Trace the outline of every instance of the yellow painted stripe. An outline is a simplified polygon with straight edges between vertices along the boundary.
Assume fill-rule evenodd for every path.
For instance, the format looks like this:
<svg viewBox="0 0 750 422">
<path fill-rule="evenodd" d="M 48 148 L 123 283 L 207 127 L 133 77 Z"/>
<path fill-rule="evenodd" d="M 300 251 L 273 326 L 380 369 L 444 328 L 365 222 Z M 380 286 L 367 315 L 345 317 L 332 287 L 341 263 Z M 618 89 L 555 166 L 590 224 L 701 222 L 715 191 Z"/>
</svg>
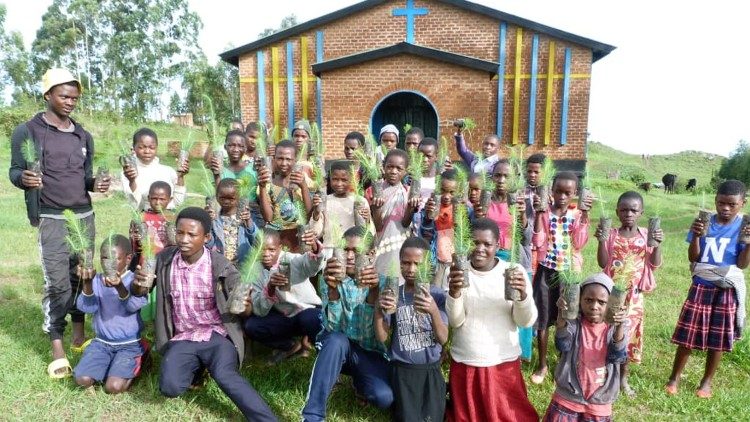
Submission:
<svg viewBox="0 0 750 422">
<path fill-rule="evenodd" d="M 570 77 L 572 79 L 587 79 L 592 76 L 589 74 L 571 74 Z M 530 79 L 532 75 L 528 74 L 522 74 L 517 76 L 521 79 Z M 565 75 L 561 74 L 554 74 L 552 79 L 563 79 Z M 515 79 L 517 75 L 510 74 L 506 74 L 504 79 Z M 547 79 L 549 75 L 545 74 L 539 74 L 536 79 Z M 499 76 L 495 75 L 491 80 L 497 80 Z"/>
<path fill-rule="evenodd" d="M 272 86 L 273 104 L 274 128 L 276 134 L 280 133 L 279 122 L 280 124 L 280 102 L 279 69 L 280 65 L 279 60 L 279 47 L 272 47 L 271 51 L 272 59 Z"/>
<path fill-rule="evenodd" d="M 556 53 L 554 41 L 550 41 L 549 45 L 548 60 L 548 65 L 546 97 L 545 118 L 544 136 L 543 141 L 545 146 L 549 145 L 550 141 L 552 111 L 553 97 L 553 82 L 555 66 L 555 55 Z"/>
<path fill-rule="evenodd" d="M 513 113 L 513 120 L 511 144 L 514 145 L 518 142 L 519 122 L 520 108 L 521 72 L 523 48 L 523 33 L 521 27 L 516 27 L 516 34 L 515 69 L 514 88 Z"/>
<path fill-rule="evenodd" d="M 308 38 L 304 36 L 300 38 L 300 59 L 302 86 L 301 84 L 302 106 L 302 115 L 304 119 L 308 119 L 308 100 L 309 96 L 308 77 Z"/>
<path fill-rule="evenodd" d="M 241 83 L 256 83 L 258 78 L 251 77 L 242 77 L 239 79 Z M 308 74 L 306 80 L 307 78 L 307 83 L 311 83 L 315 81 L 315 76 L 311 74 Z M 301 82 L 302 78 L 298 77 L 294 77 L 291 79 L 295 82 Z M 279 76 L 281 77 L 278 78 L 279 82 L 286 82 L 288 78 Z M 274 78 L 269 77 L 265 78 L 265 82 L 272 82 Z"/>
</svg>

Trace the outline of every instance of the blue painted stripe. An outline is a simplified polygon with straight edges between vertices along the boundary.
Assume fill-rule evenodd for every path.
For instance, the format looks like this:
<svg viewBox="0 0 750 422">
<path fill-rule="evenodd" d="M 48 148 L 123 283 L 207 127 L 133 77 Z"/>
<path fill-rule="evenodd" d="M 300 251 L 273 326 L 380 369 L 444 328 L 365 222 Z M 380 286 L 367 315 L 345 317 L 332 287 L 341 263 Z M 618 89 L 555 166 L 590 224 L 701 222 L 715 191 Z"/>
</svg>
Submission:
<svg viewBox="0 0 750 422">
<path fill-rule="evenodd" d="M 528 145 L 533 145 L 535 136 L 535 122 L 536 106 L 537 92 L 538 60 L 539 40 L 539 36 L 535 34 L 532 41 L 531 73 L 530 82 L 529 118 L 528 141 Z"/>
<path fill-rule="evenodd" d="M 257 82 L 258 104 L 258 118 L 259 122 L 263 122 L 265 125 L 266 119 L 266 98 L 265 91 L 264 52 L 263 50 L 259 50 L 256 57 L 257 67 Z"/>
<path fill-rule="evenodd" d="M 288 126 L 291 133 L 294 128 L 295 119 L 294 114 L 295 109 L 294 106 L 294 72 L 293 51 L 294 45 L 292 41 L 287 41 L 286 52 L 287 76 L 287 102 Z"/>
<path fill-rule="evenodd" d="M 320 77 L 317 77 L 316 84 L 316 116 L 318 125 L 321 132 L 323 128 L 322 121 L 322 82 Z M 324 35 L 323 31 L 317 31 L 316 36 L 316 59 L 317 63 L 321 63 L 324 58 L 323 54 L 324 44 Z"/>
<path fill-rule="evenodd" d="M 499 56 L 497 98 L 496 134 L 502 141 L 503 129 L 503 117 L 504 95 L 505 71 L 506 50 L 505 45 L 506 41 L 507 25 L 505 22 L 501 22 L 499 29 Z"/>
<path fill-rule="evenodd" d="M 405 9 L 393 9 L 392 16 L 403 16 L 407 17 L 406 40 L 407 43 L 414 43 L 414 25 L 415 17 L 418 16 L 426 15 L 430 12 L 425 8 L 414 8 L 413 0 L 407 0 L 406 7 Z"/>
<path fill-rule="evenodd" d="M 571 68 L 571 48 L 565 48 L 565 59 L 563 81 L 563 90 L 561 126 L 560 144 L 564 146 L 567 142 L 568 114 L 569 102 L 570 78 Z"/>
</svg>

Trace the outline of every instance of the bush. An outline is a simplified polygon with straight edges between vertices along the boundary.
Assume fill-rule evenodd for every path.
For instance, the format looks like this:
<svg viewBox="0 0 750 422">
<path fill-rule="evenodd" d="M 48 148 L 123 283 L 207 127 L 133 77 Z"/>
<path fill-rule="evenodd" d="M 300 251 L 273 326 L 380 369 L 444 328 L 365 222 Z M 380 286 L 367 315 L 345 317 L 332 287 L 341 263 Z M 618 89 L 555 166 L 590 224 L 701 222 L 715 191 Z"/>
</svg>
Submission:
<svg viewBox="0 0 750 422">
<path fill-rule="evenodd" d="M 746 184 L 746 185 L 750 183 L 750 145 L 746 142 L 741 140 L 729 159 L 724 161 L 721 166 L 718 174 L 718 178 L 725 179 L 734 179 L 739 180 Z"/>
<path fill-rule="evenodd" d="M 647 181 L 646 176 L 642 169 L 636 168 L 628 168 L 623 171 L 621 178 L 626 178 L 624 179 L 629 180 L 637 186 Z"/>
<path fill-rule="evenodd" d="M 16 126 L 29 120 L 34 114 L 34 110 L 16 107 L 2 107 L 0 110 L 0 133 L 9 139 Z"/>
</svg>

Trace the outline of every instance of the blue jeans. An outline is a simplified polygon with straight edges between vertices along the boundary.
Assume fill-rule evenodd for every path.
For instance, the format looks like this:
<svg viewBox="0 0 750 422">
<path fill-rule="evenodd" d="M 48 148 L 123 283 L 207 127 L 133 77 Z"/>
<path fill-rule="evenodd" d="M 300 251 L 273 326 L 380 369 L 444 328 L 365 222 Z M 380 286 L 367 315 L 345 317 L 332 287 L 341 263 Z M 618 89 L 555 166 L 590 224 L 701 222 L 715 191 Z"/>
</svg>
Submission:
<svg viewBox="0 0 750 422">
<path fill-rule="evenodd" d="M 245 320 L 244 325 L 244 330 L 248 337 L 265 345 L 270 348 L 285 351 L 289 351 L 294 345 L 293 337 L 306 336 L 313 342 L 322 328 L 320 308 L 312 308 L 301 311 L 292 317 L 288 317 L 272 308 L 266 316 L 252 316 Z"/>
<path fill-rule="evenodd" d="M 214 332 L 209 341 L 202 342 L 190 341 L 174 341 L 170 343 L 162 358 L 159 385 L 161 393 L 168 397 L 177 397 L 186 391 L 190 385 L 196 372 L 202 367 L 206 367 L 220 388 L 238 407 L 246 419 L 254 421 L 276 421 L 277 419 L 266 403 L 238 371 L 238 358 L 236 349 L 230 340 Z"/>
<path fill-rule="evenodd" d="M 327 399 L 341 372 L 353 377 L 355 390 L 364 396 L 368 402 L 382 409 L 386 409 L 390 407 L 393 401 L 393 393 L 390 386 L 389 377 L 389 363 L 381 353 L 369 351 L 363 349 L 340 332 L 324 332 L 317 338 L 321 345 L 313 370 L 305 406 L 302 411 L 304 421 L 325 421 Z"/>
</svg>

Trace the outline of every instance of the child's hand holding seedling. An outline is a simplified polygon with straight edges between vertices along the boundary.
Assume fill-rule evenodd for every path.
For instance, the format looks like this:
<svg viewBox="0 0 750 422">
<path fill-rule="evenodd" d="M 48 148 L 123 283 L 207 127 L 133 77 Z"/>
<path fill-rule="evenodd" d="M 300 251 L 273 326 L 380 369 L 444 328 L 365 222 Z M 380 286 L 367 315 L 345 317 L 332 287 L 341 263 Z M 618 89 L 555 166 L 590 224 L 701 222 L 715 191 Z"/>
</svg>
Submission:
<svg viewBox="0 0 750 422">
<path fill-rule="evenodd" d="M 338 280 L 343 278 L 341 274 L 346 272 L 346 263 L 341 263 L 334 257 L 332 257 L 327 260 L 326 265 L 324 272 L 324 280 L 328 286 L 329 290 L 336 290 L 339 284 Z"/>
<path fill-rule="evenodd" d="M 705 226 L 704 221 L 698 218 L 697 217 L 693 222 L 691 226 L 691 230 L 695 238 L 699 237 L 703 234 Z"/>
<path fill-rule="evenodd" d="M 251 212 L 250 214 L 249 208 L 245 207 L 240 212 L 239 216 L 242 223 L 246 228 L 250 228 L 253 227 L 254 222 L 253 224 L 251 217 Z M 209 215 L 213 219 L 214 217 L 210 214 L 214 211 L 212 209 Z"/>
<path fill-rule="evenodd" d="M 417 289 L 422 289 L 422 295 L 414 295 L 414 308 L 419 312 L 423 313 L 428 314 L 434 319 L 440 319 L 439 310 L 429 291 L 429 286 L 422 284 L 418 284 Z"/>
<path fill-rule="evenodd" d="M 381 310 L 386 311 L 392 310 L 397 308 L 396 297 L 390 295 L 382 294 L 379 298 L 378 304 Z M 415 307 L 416 305 L 416 299 L 415 301 Z"/>
<path fill-rule="evenodd" d="M 318 240 L 316 235 L 313 231 L 308 229 L 303 233 L 301 240 L 309 246 L 311 252 L 315 254 L 319 253 L 320 247 L 321 246 Z"/>
<path fill-rule="evenodd" d="M 316 221 L 318 221 L 319 220 L 322 213 L 320 206 L 322 204 L 322 200 L 321 195 L 319 192 L 315 192 L 312 197 L 312 205 L 313 209 L 312 214 L 312 219 Z"/>
<path fill-rule="evenodd" d="M 288 285 L 289 279 L 285 275 L 278 271 L 271 272 L 269 283 L 269 295 L 274 296 L 276 289 L 280 289 Z"/>
<path fill-rule="evenodd" d="M 461 296 L 460 292 L 464 285 L 464 275 L 463 271 L 459 268 L 455 262 L 450 266 L 449 279 L 449 295 L 455 299 Z"/>
<path fill-rule="evenodd" d="M 304 176 L 301 170 L 293 170 L 290 174 L 290 183 L 294 184 L 300 187 L 301 188 L 306 185 Z"/>
<path fill-rule="evenodd" d="M 506 284 L 507 282 L 513 290 L 514 289 L 520 292 L 520 300 L 522 301 L 526 299 L 526 282 L 524 277 L 520 266 L 516 266 L 509 280 L 506 280 Z"/>
<path fill-rule="evenodd" d="M 430 221 L 430 217 L 434 212 L 437 206 L 435 199 L 431 196 L 426 203 L 425 206 L 425 219 Z"/>
<path fill-rule="evenodd" d="M 272 174 L 270 169 L 265 166 L 261 166 L 258 171 L 258 185 L 263 191 L 268 185 L 271 181 Z"/>
<path fill-rule="evenodd" d="M 80 280 L 86 283 L 91 283 L 96 273 L 95 269 L 91 268 L 86 268 L 80 261 L 76 268 L 76 273 Z"/>
</svg>

